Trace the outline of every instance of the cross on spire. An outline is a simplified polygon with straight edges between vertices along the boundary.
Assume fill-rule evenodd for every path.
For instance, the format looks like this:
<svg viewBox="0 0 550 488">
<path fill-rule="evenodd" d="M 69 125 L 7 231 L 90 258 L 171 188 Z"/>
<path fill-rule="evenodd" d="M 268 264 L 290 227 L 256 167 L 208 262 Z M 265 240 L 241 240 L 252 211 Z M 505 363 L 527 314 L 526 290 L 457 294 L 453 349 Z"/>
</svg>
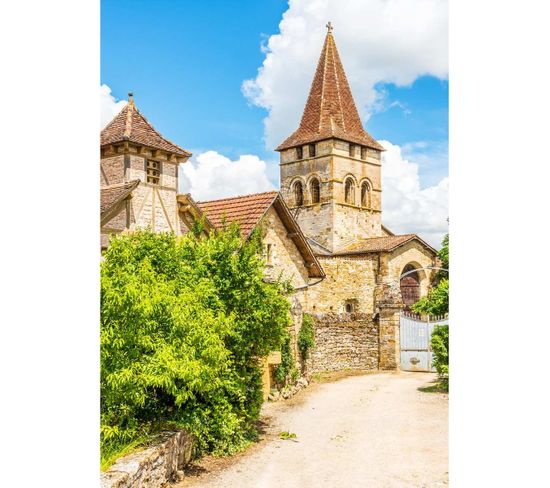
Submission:
<svg viewBox="0 0 550 488">
<path fill-rule="evenodd" d="M 326 25 L 327 31 L 328 33 L 332 33 L 333 27 L 331 22 L 329 21 Z"/>
</svg>

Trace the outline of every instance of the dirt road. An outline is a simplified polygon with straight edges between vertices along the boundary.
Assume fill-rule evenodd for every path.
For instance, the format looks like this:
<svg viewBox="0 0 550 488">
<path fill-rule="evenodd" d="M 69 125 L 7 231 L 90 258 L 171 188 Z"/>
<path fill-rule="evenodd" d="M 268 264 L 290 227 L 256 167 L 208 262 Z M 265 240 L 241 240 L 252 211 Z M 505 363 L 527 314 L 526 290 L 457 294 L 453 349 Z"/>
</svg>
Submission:
<svg viewBox="0 0 550 488">
<path fill-rule="evenodd" d="M 176 487 L 272 488 L 319 487 L 435 487 L 446 486 L 448 482 L 448 452 L 447 445 L 448 395 L 422 392 L 417 388 L 428 386 L 435 378 L 433 374 L 400 372 L 353 376 L 334 382 L 316 385 L 301 392 L 291 401 L 265 405 L 264 413 L 269 419 L 264 441 L 241 456 L 223 461 L 205 460 L 196 467 L 194 476 L 188 477 Z M 281 440 L 278 434 L 283 431 L 296 434 L 296 439 Z"/>
</svg>

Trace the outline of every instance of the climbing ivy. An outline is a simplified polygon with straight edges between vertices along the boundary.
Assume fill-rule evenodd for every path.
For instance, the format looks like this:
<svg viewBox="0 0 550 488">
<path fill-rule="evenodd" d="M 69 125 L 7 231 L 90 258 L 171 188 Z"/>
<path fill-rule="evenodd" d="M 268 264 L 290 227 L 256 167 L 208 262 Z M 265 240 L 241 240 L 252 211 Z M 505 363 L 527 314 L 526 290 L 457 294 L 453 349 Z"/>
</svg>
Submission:
<svg viewBox="0 0 550 488">
<path fill-rule="evenodd" d="M 298 348 L 300 352 L 301 356 L 304 361 L 308 358 L 309 354 L 309 350 L 315 346 L 314 330 L 314 326 L 312 317 L 308 314 L 304 314 L 302 324 L 298 336 Z"/>
</svg>

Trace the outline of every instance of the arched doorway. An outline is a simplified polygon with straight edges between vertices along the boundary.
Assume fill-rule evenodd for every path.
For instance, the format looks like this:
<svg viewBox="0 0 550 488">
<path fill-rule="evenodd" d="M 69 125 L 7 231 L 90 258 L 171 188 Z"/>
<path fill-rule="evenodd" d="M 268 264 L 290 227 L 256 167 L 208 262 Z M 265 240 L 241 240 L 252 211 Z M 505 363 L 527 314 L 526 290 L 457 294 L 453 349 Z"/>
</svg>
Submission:
<svg viewBox="0 0 550 488">
<path fill-rule="evenodd" d="M 418 272 L 415 272 L 401 278 L 400 283 L 400 289 L 403 301 L 407 309 L 413 304 L 417 302 L 420 298 L 420 278 Z M 410 264 L 407 264 L 401 273 L 404 274 L 415 270 L 414 266 Z"/>
</svg>

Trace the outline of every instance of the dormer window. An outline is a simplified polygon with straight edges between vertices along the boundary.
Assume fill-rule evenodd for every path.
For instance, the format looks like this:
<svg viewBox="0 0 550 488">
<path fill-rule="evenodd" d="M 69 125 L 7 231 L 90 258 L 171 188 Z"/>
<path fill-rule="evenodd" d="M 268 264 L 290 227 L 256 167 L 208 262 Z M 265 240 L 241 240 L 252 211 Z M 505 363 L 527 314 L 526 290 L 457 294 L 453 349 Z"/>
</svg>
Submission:
<svg viewBox="0 0 550 488">
<path fill-rule="evenodd" d="M 147 183 L 158 185 L 160 180 L 160 163 L 157 161 L 147 160 L 146 168 L 147 178 Z"/>
<path fill-rule="evenodd" d="M 316 153 L 316 148 L 315 144 L 309 144 L 309 157 L 315 157 Z"/>
<path fill-rule="evenodd" d="M 303 159 L 303 148 L 301 146 L 296 148 L 296 154 L 298 160 Z"/>
</svg>

